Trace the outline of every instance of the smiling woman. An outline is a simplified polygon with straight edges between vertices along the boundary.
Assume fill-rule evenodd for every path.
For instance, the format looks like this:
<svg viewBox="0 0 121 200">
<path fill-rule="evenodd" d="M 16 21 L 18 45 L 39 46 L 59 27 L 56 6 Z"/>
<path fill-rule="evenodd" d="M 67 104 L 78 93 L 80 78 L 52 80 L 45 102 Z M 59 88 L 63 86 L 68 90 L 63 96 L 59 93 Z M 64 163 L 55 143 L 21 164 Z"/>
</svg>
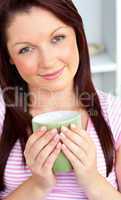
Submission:
<svg viewBox="0 0 121 200">
<path fill-rule="evenodd" d="M 49 200 L 91 199 L 98 200 L 105 200 L 105 195 L 107 200 L 121 200 L 121 195 L 117 188 L 121 188 L 121 178 L 120 174 L 121 164 L 121 144 L 121 120 L 120 101 L 116 100 L 112 97 L 102 92 L 95 89 L 91 80 L 90 63 L 86 38 L 81 17 L 71 0 L 4 0 L 0 5 L 0 83 L 1 87 L 0 106 L 0 130 L 1 134 L 0 143 L 0 198 L 8 200 L 40 200 L 44 199 Z M 62 127 L 60 136 L 56 128 L 48 131 L 47 127 L 43 127 L 39 130 L 33 133 L 32 126 L 32 118 L 38 114 L 60 110 L 78 111 L 81 117 L 81 127 L 72 124 L 68 127 Z M 72 164 L 72 171 L 65 173 L 54 173 L 53 166 L 61 150 Z"/>
<path fill-rule="evenodd" d="M 36 88 L 42 91 L 47 90 L 56 91 L 64 89 L 69 86 L 72 91 L 72 81 L 74 77 L 78 67 L 79 61 L 79 57 L 78 50 L 76 42 L 75 32 L 72 27 L 68 26 L 50 12 L 41 8 L 33 7 L 29 13 L 25 13 L 16 15 L 14 22 L 9 26 L 7 30 L 8 40 L 7 44 L 10 55 L 11 62 L 16 65 L 17 69 L 21 75 L 24 80 L 29 84 L 29 88 L 31 92 L 33 92 L 32 87 Z M 41 28 L 44 27 L 44 29 Z"/>
</svg>

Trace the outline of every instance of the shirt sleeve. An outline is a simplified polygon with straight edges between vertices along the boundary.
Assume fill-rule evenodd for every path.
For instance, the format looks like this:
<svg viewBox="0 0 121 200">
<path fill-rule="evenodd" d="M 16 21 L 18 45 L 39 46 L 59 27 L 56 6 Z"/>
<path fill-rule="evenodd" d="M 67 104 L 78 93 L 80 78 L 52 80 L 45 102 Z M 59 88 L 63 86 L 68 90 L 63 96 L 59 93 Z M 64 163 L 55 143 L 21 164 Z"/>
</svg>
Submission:
<svg viewBox="0 0 121 200">
<path fill-rule="evenodd" d="M 5 103 L 3 97 L 2 91 L 0 88 L 0 136 L 2 134 L 2 130 L 5 116 Z"/>
<path fill-rule="evenodd" d="M 115 97 L 111 95 L 109 95 L 108 98 L 108 118 L 110 127 L 114 138 L 115 144 L 116 151 L 120 146 L 121 144 L 121 99 Z"/>
</svg>

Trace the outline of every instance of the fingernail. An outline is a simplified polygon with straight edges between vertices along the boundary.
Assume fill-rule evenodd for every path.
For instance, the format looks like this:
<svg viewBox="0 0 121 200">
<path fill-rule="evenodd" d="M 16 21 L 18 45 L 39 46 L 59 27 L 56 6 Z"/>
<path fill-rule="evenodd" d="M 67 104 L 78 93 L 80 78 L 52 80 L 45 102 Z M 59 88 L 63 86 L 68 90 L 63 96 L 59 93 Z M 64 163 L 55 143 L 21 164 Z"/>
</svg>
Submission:
<svg viewBox="0 0 121 200">
<path fill-rule="evenodd" d="M 57 145 L 57 149 L 60 149 L 61 145 L 62 145 L 60 141 Z"/>
<path fill-rule="evenodd" d="M 67 137 L 61 132 L 60 135 L 60 137 L 65 138 Z"/>
<path fill-rule="evenodd" d="M 64 126 L 62 126 L 61 130 L 64 132 L 68 131 L 68 128 Z"/>
<path fill-rule="evenodd" d="M 70 128 L 76 128 L 76 125 L 74 124 L 69 125 L 72 127 Z"/>
<path fill-rule="evenodd" d="M 58 140 L 60 136 L 57 134 L 54 138 L 55 142 L 56 141 Z"/>
<path fill-rule="evenodd" d="M 38 130 L 41 131 L 47 131 L 47 127 L 43 126 Z"/>
<path fill-rule="evenodd" d="M 67 149 L 65 145 L 66 144 L 62 144 L 62 148 L 65 149 Z"/>
<path fill-rule="evenodd" d="M 57 133 L 57 129 L 53 129 L 49 132 L 53 133 Z"/>
</svg>

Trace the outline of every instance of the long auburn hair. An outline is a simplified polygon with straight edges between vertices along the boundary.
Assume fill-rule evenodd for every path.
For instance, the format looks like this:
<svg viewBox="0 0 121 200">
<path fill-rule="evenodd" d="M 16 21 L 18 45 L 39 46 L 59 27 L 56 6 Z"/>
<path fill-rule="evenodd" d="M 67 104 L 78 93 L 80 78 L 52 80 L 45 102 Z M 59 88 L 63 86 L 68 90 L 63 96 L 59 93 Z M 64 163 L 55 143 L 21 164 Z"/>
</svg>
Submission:
<svg viewBox="0 0 121 200">
<path fill-rule="evenodd" d="M 91 77 L 90 66 L 90 62 L 87 43 L 84 31 L 82 19 L 72 1 L 70 0 L 5 0 L 0 2 L 0 84 L 2 91 L 6 91 L 3 96 L 5 102 L 6 108 L 5 117 L 0 142 L 0 191 L 3 191 L 5 189 L 4 178 L 4 172 L 7 160 L 12 148 L 18 140 L 20 141 L 22 152 L 23 161 L 25 166 L 25 159 L 23 154 L 28 137 L 28 129 L 32 134 L 32 125 L 31 121 L 32 117 L 29 112 L 27 104 L 23 105 L 19 104 L 15 105 L 15 90 L 12 88 L 18 88 L 19 100 L 21 96 L 21 87 L 24 94 L 28 94 L 28 90 L 27 83 L 22 79 L 17 70 L 15 66 L 14 68 L 9 61 L 9 54 L 6 43 L 7 39 L 6 32 L 7 27 L 10 25 L 16 14 L 25 12 L 29 12 L 33 6 L 40 7 L 46 9 L 50 11 L 61 20 L 66 24 L 70 26 L 75 30 L 78 48 L 80 59 L 79 66 L 76 74 L 74 78 L 74 90 L 77 95 L 78 100 L 83 93 L 83 97 L 81 100 L 86 110 L 90 115 L 91 120 L 94 126 L 96 131 L 103 151 L 107 169 L 107 177 L 111 171 L 113 166 L 114 144 L 112 134 L 110 129 L 103 116 L 98 96 L 92 82 Z M 87 94 L 90 95 L 94 94 L 93 106 L 91 98 L 85 98 Z M 97 110 L 97 115 L 90 114 L 92 110 Z M 26 111 L 23 109 L 26 105 Z M 10 88 L 7 91 L 6 88 Z M 9 106 L 13 104 L 15 106 Z"/>
</svg>

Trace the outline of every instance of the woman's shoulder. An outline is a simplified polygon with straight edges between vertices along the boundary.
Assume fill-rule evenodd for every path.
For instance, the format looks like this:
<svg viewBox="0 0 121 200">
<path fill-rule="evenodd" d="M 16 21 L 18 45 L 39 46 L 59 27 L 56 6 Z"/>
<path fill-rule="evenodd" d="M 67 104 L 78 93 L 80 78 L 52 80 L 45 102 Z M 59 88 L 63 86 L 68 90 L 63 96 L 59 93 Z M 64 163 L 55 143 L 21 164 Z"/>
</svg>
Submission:
<svg viewBox="0 0 121 200">
<path fill-rule="evenodd" d="M 121 98 L 119 97 L 113 96 L 115 95 L 104 93 L 106 92 L 98 91 L 98 95 L 100 102 L 103 114 L 104 114 L 104 117 L 111 129 L 115 142 L 116 148 L 118 148 L 121 143 Z"/>
<path fill-rule="evenodd" d="M 98 90 L 97 92 L 100 103 L 102 110 L 103 113 L 105 118 L 109 118 L 105 120 L 112 121 L 114 118 L 120 120 L 121 122 L 121 98 L 113 95 L 109 93 L 104 93 L 106 92 L 100 91 Z"/>
<path fill-rule="evenodd" d="M 2 131 L 2 128 L 5 116 L 5 103 L 3 97 L 3 93 L 1 89 L 0 87 L 0 135 Z"/>
<path fill-rule="evenodd" d="M 119 110 L 120 114 L 121 112 L 121 98 L 113 95 L 113 94 L 102 92 L 104 91 L 97 90 L 97 92 L 101 106 L 103 110 L 107 110 L 108 113 L 115 111 L 116 109 Z"/>
</svg>

